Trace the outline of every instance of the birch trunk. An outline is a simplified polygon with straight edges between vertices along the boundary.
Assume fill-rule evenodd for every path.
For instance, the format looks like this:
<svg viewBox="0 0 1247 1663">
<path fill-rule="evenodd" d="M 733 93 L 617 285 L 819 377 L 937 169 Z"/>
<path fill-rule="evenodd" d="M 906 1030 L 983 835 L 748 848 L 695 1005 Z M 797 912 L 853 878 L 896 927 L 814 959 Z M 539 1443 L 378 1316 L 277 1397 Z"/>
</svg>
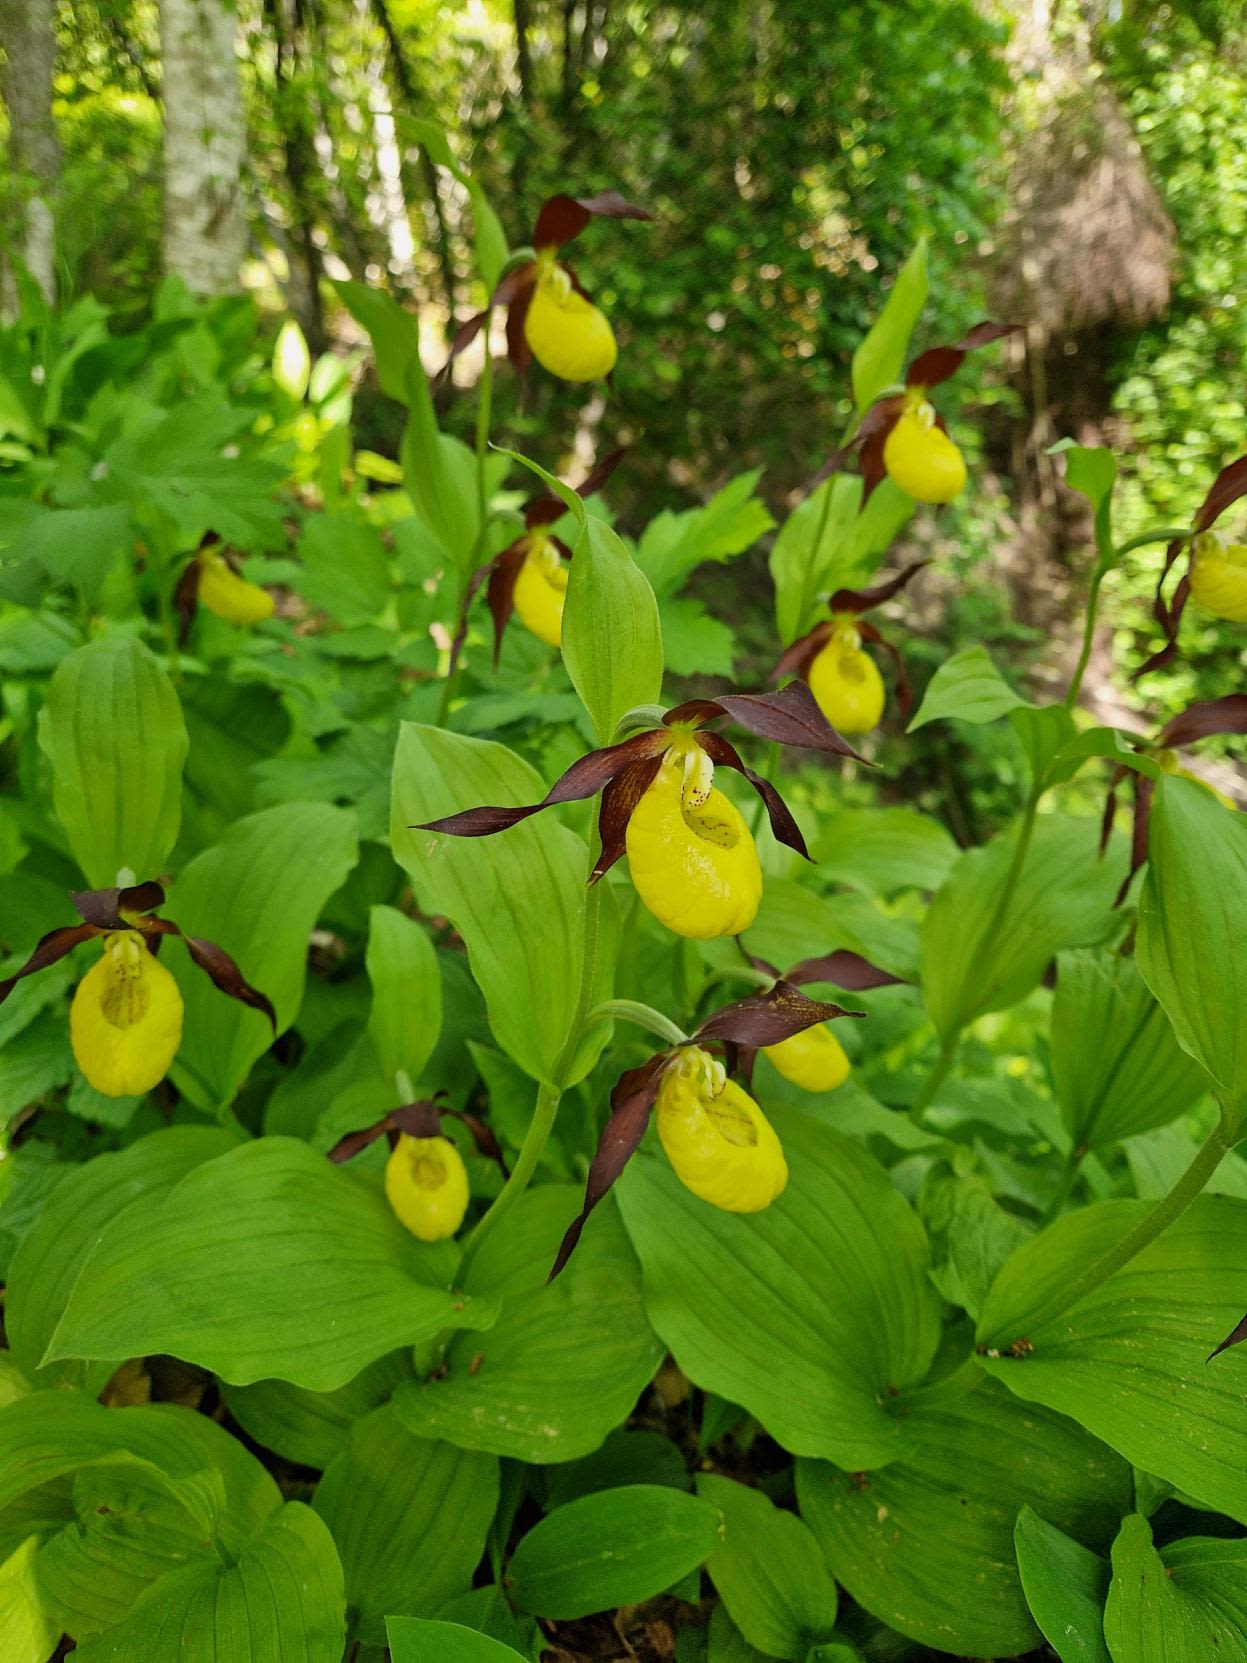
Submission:
<svg viewBox="0 0 1247 1663">
<path fill-rule="evenodd" d="M 240 178 L 245 144 L 238 66 L 235 50 L 237 13 L 225 0 L 160 0 L 164 119 L 164 263 L 166 271 L 180 275 L 193 292 L 210 296 L 235 290 L 247 235 Z"/>
<path fill-rule="evenodd" d="M 60 152 L 52 115 L 52 86 L 56 53 L 53 0 L 0 0 L 0 39 L 7 55 L 1 85 L 9 116 L 9 173 L 18 180 L 21 193 L 19 255 L 49 302 L 55 299 L 55 234 L 54 201 L 59 174 Z"/>
</svg>

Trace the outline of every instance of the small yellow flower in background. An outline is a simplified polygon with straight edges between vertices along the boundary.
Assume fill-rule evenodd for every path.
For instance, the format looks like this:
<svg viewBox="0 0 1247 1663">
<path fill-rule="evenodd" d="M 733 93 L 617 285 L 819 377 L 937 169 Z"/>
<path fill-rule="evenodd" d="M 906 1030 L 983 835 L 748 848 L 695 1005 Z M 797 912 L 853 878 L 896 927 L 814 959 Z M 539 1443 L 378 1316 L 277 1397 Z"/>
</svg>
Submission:
<svg viewBox="0 0 1247 1663">
<path fill-rule="evenodd" d="M 614 332 L 605 314 L 574 286 L 569 273 L 554 259 L 554 249 L 539 251 L 537 280 L 525 317 L 523 335 L 536 361 L 553 375 L 570 382 L 583 382 L 605 377 L 614 369 L 618 354 Z"/>
<path fill-rule="evenodd" d="M 935 409 L 927 399 L 923 388 L 913 388 L 906 396 L 904 407 L 884 442 L 883 461 L 887 474 L 898 487 L 919 502 L 930 504 L 944 504 L 956 497 L 966 484 L 966 468 L 959 447 L 938 424 Z"/>
<path fill-rule="evenodd" d="M 781 1075 L 791 1083 L 810 1093 L 827 1093 L 835 1090 L 845 1082 L 850 1072 L 849 1059 L 838 1039 L 824 1024 L 805 1029 L 776 1044 L 761 1048 L 763 1053 Z"/>
<path fill-rule="evenodd" d="M 881 720 L 885 703 L 885 690 L 882 677 L 873 660 L 861 647 L 861 636 L 851 615 L 833 617 L 831 638 L 810 662 L 806 676 L 810 689 L 830 724 L 841 733 L 860 734 L 872 730 Z"/>
<path fill-rule="evenodd" d="M 528 537 L 523 562 L 515 579 L 511 598 L 515 610 L 524 626 L 546 645 L 557 648 L 561 645 L 562 620 L 570 572 L 557 545 L 545 531 L 537 530 Z"/>
<path fill-rule="evenodd" d="M 714 763 L 691 737 L 677 740 L 665 754 L 656 777 L 628 818 L 626 848 L 631 878 L 644 905 L 661 922 L 678 934 L 698 940 L 742 933 L 755 918 L 762 894 L 762 876 L 755 841 L 738 808 L 713 785 Z"/>
<path fill-rule="evenodd" d="M 698 1046 L 684 1049 L 664 1075 L 656 1099 L 657 1130 L 665 1152 L 678 1178 L 693 1194 L 724 1211 L 750 1213 L 762 1211 L 781 1194 L 787 1184 L 788 1170 L 779 1139 L 753 1099 L 726 1075 L 723 1065 Z"/>
<path fill-rule="evenodd" d="M 462 1157 L 452 1141 L 440 1136 L 419 1138 L 401 1134 L 385 1168 L 385 1192 L 390 1205 L 400 1222 L 421 1241 L 432 1242 L 453 1236 L 463 1222 L 470 1196 L 468 1176 Z"/>
<path fill-rule="evenodd" d="M 175 979 L 150 951 L 138 931 L 120 930 L 105 936 L 102 957 L 87 973 L 75 992 L 70 1011 L 71 1042 L 76 1062 L 89 1083 L 103 1095 L 114 1097 L 145 1094 L 165 1076 L 181 1041 L 184 1005 Z"/>
<path fill-rule="evenodd" d="M 250 625 L 271 617 L 274 611 L 274 599 L 268 591 L 238 575 L 221 554 L 209 548 L 198 556 L 199 569 L 197 595 L 200 604 L 219 618 L 234 625 Z"/>
<path fill-rule="evenodd" d="M 1190 596 L 1206 611 L 1223 620 L 1239 623 L 1247 622 L 1247 544 L 1225 542 L 1214 532 L 1207 532 L 1193 541 L 1190 571 Z"/>
</svg>

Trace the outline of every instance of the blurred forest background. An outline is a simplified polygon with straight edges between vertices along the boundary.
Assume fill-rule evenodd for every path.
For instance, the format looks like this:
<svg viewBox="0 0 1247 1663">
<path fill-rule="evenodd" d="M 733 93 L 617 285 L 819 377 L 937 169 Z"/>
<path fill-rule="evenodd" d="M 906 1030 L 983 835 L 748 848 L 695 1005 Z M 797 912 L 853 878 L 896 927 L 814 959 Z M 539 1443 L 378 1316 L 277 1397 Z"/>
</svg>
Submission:
<svg viewBox="0 0 1247 1663">
<path fill-rule="evenodd" d="M 1124 466 L 1123 534 L 1150 518 L 1183 524 L 1219 466 L 1247 447 L 1247 18 L 1240 0 L 937 0 L 715 0 L 705 7 L 640 0 L 237 0 L 1 0 L 8 155 L 4 203 L 9 316 L 35 281 L 64 308 L 94 296 L 116 334 L 146 324 L 167 271 L 206 293 L 244 290 L 257 355 L 293 314 L 314 353 L 362 345 L 327 281 L 350 275 L 387 288 L 421 316 L 430 368 L 443 361 L 450 328 L 485 300 L 471 276 L 472 216 L 465 186 L 431 155 L 421 123 L 436 122 L 488 193 L 513 245 L 525 242 L 544 196 L 615 188 L 653 210 L 653 226 L 593 228 L 578 246 L 578 269 L 621 335 L 621 360 L 612 392 L 533 377 L 525 403 L 505 370 L 495 392 L 495 433 L 555 468 L 625 441 L 636 448 L 610 490 L 621 520 L 633 531 L 664 506 L 689 506 L 747 468 L 764 468 L 760 491 L 780 519 L 838 440 L 848 414 L 848 358 L 918 236 L 929 237 L 933 300 L 917 341 L 941 342 L 984 314 L 1023 321 L 1026 335 L 951 386 L 946 404 L 975 481 L 961 503 L 914 532 L 939 558 L 903 605 L 918 679 L 953 648 L 978 639 L 1039 684 L 1066 669 L 1085 591 L 1090 528 L 1046 448 L 1062 435 L 1115 447 Z M 1135 693 L 1108 670 L 1155 643 L 1147 612 L 1159 550 L 1113 574 L 1107 629 L 1087 688 L 1100 716 L 1151 726 L 1188 698 L 1227 692 L 1236 648 L 1231 627 L 1188 614 L 1182 663 Z M 703 599 L 732 621 L 756 678 L 775 655 L 762 543 L 750 562 L 708 574 Z M 357 443 L 393 456 L 400 412 L 362 382 L 354 397 Z M 187 207 L 187 181 L 202 193 L 206 168 L 214 199 L 210 220 Z M 470 430 L 473 402 L 450 388 L 448 424 Z M 480 372 L 471 353 L 455 369 L 462 388 Z"/>
</svg>

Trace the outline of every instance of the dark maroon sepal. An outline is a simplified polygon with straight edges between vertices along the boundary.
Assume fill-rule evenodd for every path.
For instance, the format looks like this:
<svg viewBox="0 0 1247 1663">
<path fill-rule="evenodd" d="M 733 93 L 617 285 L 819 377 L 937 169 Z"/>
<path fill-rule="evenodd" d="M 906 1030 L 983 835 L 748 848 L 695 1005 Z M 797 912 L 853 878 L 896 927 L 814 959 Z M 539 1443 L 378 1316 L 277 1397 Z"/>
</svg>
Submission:
<svg viewBox="0 0 1247 1663">
<path fill-rule="evenodd" d="M 703 1020 L 693 1037 L 695 1042 L 721 1041 L 760 1049 L 778 1043 L 817 1024 L 843 1016 L 860 1017 L 865 1013 L 851 1011 L 833 1003 L 813 1000 L 788 981 L 780 980 L 764 993 L 752 995 L 721 1008 Z"/>
<path fill-rule="evenodd" d="M 778 680 L 789 674 L 805 678 L 814 659 L 830 641 L 834 627 L 830 620 L 824 620 L 791 644 L 781 655 L 772 672 L 772 679 Z"/>
<path fill-rule="evenodd" d="M 1213 1359 L 1225 1351 L 1243 1342 L 1247 1337 L 1247 1315 L 1245 1315 L 1209 1355 L 1206 1361 L 1210 1363 Z"/>
<path fill-rule="evenodd" d="M 921 354 L 910 364 L 906 377 L 907 386 L 929 388 L 938 385 L 954 374 L 960 367 L 967 353 L 1017 332 L 1023 327 L 1019 324 L 985 321 L 976 325 L 958 342 L 952 345 L 932 348 Z"/>
<path fill-rule="evenodd" d="M 579 235 L 593 216 L 642 220 L 653 219 L 649 211 L 628 202 L 617 191 L 609 190 L 594 197 L 579 199 L 561 193 L 551 197 L 543 204 L 534 227 L 532 243 L 538 250 L 561 247 Z"/>
<path fill-rule="evenodd" d="M 588 475 L 577 485 L 572 488 L 579 497 L 586 499 L 600 490 L 609 479 L 630 447 L 620 446 L 598 461 Z M 549 495 L 533 499 L 524 506 L 525 527 L 530 530 L 553 523 L 568 512 L 567 505 L 560 497 Z"/>
<path fill-rule="evenodd" d="M 463 837 L 480 837 L 503 831 L 548 807 L 594 796 L 631 763 L 661 754 L 672 743 L 670 734 L 664 729 L 652 729 L 636 735 L 618 744 L 591 752 L 571 765 L 539 803 L 517 807 L 480 806 L 410 828 Z"/>
<path fill-rule="evenodd" d="M 596 883 L 621 857 L 625 851 L 627 823 L 645 792 L 654 781 L 662 764 L 662 753 L 641 758 L 629 764 L 612 778 L 603 790 L 598 826 L 601 850 L 590 875 L 589 884 Z"/>
<path fill-rule="evenodd" d="M 787 971 L 784 980 L 796 986 L 816 982 L 827 982 L 851 992 L 866 991 L 887 985 L 903 985 L 906 979 L 895 975 L 873 964 L 862 955 L 847 949 L 833 952 L 824 956 L 805 959 Z"/>
<path fill-rule="evenodd" d="M 136 927 L 135 922 L 125 914 L 148 914 L 165 901 L 165 890 L 155 880 L 132 886 L 70 893 L 70 900 L 82 919 L 100 931 L 112 931 Z"/>
<path fill-rule="evenodd" d="M 175 926 L 168 932 L 181 934 L 191 958 L 221 992 L 240 1003 L 259 1012 L 267 1018 L 275 1036 L 278 1026 L 275 1009 L 266 995 L 246 981 L 234 959 L 218 945 L 205 939 L 188 936 Z M 161 920 L 153 922 L 166 923 L 170 921 Z"/>
<path fill-rule="evenodd" d="M 1247 694 L 1230 694 L 1218 699 L 1194 702 L 1172 719 L 1161 732 L 1156 743 L 1162 747 L 1182 747 L 1207 737 L 1220 734 L 1247 734 Z"/>
<path fill-rule="evenodd" d="M 566 1231 L 548 1277 L 551 1282 L 560 1274 L 578 1243 L 585 1224 L 593 1210 L 609 1191 L 641 1143 L 661 1082 L 662 1075 L 672 1059 L 672 1051 L 665 1050 L 621 1075 L 611 1093 L 611 1113 L 602 1131 L 588 1173 L 583 1207 Z"/>
<path fill-rule="evenodd" d="M 753 788 L 764 805 L 773 834 L 777 840 L 807 860 L 811 859 L 804 837 L 795 819 L 776 787 L 769 781 L 749 768 L 729 741 L 721 734 L 705 732 L 697 735 L 698 743 L 716 765 L 724 765 L 740 773 Z"/>
<path fill-rule="evenodd" d="M 833 593 L 828 601 L 829 609 L 834 613 L 844 612 L 859 614 L 871 609 L 887 601 L 903 590 L 917 573 L 931 563 L 927 558 L 912 563 L 891 579 L 871 587 L 860 589 L 841 588 Z"/>
<path fill-rule="evenodd" d="M 903 656 L 897 647 L 879 631 L 877 627 L 865 619 L 860 619 L 857 627 L 862 639 L 878 647 L 891 660 L 895 674 L 898 711 L 903 724 L 907 722 L 913 706 L 913 688 Z"/>
<path fill-rule="evenodd" d="M 724 693 L 711 700 L 691 700 L 667 712 L 662 721 L 668 725 L 685 721 L 704 722 L 724 715 L 753 735 L 782 744 L 815 750 L 865 761 L 829 723 L 805 683 L 795 679 L 777 692 L 757 694 Z"/>
</svg>

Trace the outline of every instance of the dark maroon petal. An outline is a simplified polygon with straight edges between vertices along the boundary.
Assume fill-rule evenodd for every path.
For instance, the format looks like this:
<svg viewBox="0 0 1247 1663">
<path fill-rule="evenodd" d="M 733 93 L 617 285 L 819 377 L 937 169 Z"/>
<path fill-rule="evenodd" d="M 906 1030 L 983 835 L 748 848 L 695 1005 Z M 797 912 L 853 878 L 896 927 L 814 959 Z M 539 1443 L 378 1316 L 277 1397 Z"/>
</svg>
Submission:
<svg viewBox="0 0 1247 1663">
<path fill-rule="evenodd" d="M 590 875 L 590 884 L 597 882 L 623 855 L 626 844 L 626 828 L 632 813 L 662 766 L 662 754 L 657 754 L 632 763 L 614 777 L 603 790 L 598 826 L 601 851 Z"/>
<path fill-rule="evenodd" d="M 440 1112 L 458 1119 L 467 1128 L 479 1153 L 484 1157 L 494 1162 L 500 1169 L 504 1177 L 509 1176 L 508 1167 L 501 1148 L 491 1128 L 478 1116 L 474 1113 L 446 1108 Z"/>
<path fill-rule="evenodd" d="M 1247 1339 L 1247 1315 L 1245 1315 L 1218 1345 L 1205 1361 L 1210 1362 L 1221 1353 Z"/>
<path fill-rule="evenodd" d="M 80 943 L 103 932 L 89 921 L 76 925 L 59 927 L 47 933 L 40 939 L 24 964 L 10 976 L 0 982 L 0 1005 L 5 1001 L 17 982 L 46 968 L 63 958 Z"/>
<path fill-rule="evenodd" d="M 492 617 L 494 636 L 493 658 L 494 668 L 498 666 L 504 633 L 513 611 L 514 589 L 529 548 L 527 535 L 515 540 L 496 556 L 488 569 L 487 603 Z"/>
<path fill-rule="evenodd" d="M 237 964 L 227 952 L 215 943 L 183 933 L 182 938 L 195 965 L 205 972 L 216 987 L 228 996 L 248 1007 L 257 1010 L 267 1018 L 275 1035 L 277 1031 L 276 1013 L 268 997 L 245 980 Z"/>
<path fill-rule="evenodd" d="M 173 601 L 174 610 L 179 620 L 178 641 L 179 647 L 186 648 L 192 624 L 198 608 L 198 594 L 202 570 L 202 566 L 198 558 L 193 558 L 183 571 L 174 590 Z"/>
<path fill-rule="evenodd" d="M 860 613 L 873 608 L 892 598 L 908 585 L 917 572 L 929 564 L 929 560 L 924 559 L 912 563 L 891 579 L 871 587 L 860 589 L 840 588 L 832 594 L 828 604 L 832 612 Z"/>
<path fill-rule="evenodd" d="M 1165 634 L 1165 644 L 1134 671 L 1129 679 L 1133 682 L 1150 672 L 1168 665 L 1176 655 L 1181 621 L 1190 591 L 1189 570 L 1178 583 L 1172 604 L 1166 604 L 1163 591 L 1165 581 L 1184 544 L 1179 540 L 1169 545 L 1153 604 L 1153 614 Z"/>
<path fill-rule="evenodd" d="M 864 619 L 860 619 L 857 627 L 862 638 L 882 650 L 892 662 L 896 677 L 898 711 L 903 723 L 907 722 L 913 703 L 913 689 L 903 657 L 898 648 L 890 641 L 872 624 Z"/>
<path fill-rule="evenodd" d="M 770 782 L 747 767 L 735 749 L 723 735 L 712 733 L 698 733 L 698 742 L 714 763 L 734 769 L 746 778 L 765 806 L 772 831 L 777 840 L 807 860 L 811 859 L 802 832 L 779 792 Z"/>
<path fill-rule="evenodd" d="M 508 307 L 505 331 L 509 360 L 522 378 L 532 358 L 525 334 L 525 323 L 535 286 L 531 283 L 517 294 Z"/>
<path fill-rule="evenodd" d="M 665 729 L 648 730 L 618 744 L 591 752 L 571 765 L 539 803 L 520 807 L 484 806 L 468 810 L 410 828 L 467 837 L 486 836 L 505 830 L 547 807 L 594 796 L 612 779 L 632 762 L 659 754 L 671 745 L 671 736 Z"/>
<path fill-rule="evenodd" d="M 834 627 L 830 620 L 824 620 L 789 646 L 781 655 L 772 672 L 772 679 L 779 679 L 787 675 L 796 675 L 804 679 L 813 660 L 829 641 Z"/>
<path fill-rule="evenodd" d="M 595 216 L 619 219 L 629 219 L 652 222 L 653 216 L 650 211 L 625 200 L 620 193 L 612 189 L 602 192 L 591 198 L 578 199 L 580 206 Z"/>
<path fill-rule="evenodd" d="M 760 1048 L 778 1043 L 817 1024 L 843 1016 L 861 1016 L 865 1013 L 850 1011 L 836 1004 L 811 999 L 788 981 L 781 980 L 765 993 L 750 996 L 724 1007 L 706 1018 L 693 1036 L 697 1044 L 717 1039 Z"/>
<path fill-rule="evenodd" d="M 714 700 L 731 719 L 750 733 L 767 740 L 865 761 L 829 723 L 806 684 L 800 680 L 794 680 L 776 692 L 760 694 L 723 694 Z"/>
<path fill-rule="evenodd" d="M 664 1071 L 671 1060 L 671 1052 L 663 1051 L 620 1076 L 611 1094 L 611 1113 L 603 1129 L 588 1173 L 583 1207 L 564 1235 L 548 1279 L 552 1281 L 561 1272 L 578 1243 L 585 1224 L 592 1211 L 611 1188 L 642 1140 Z"/>
<path fill-rule="evenodd" d="M 1241 734 L 1247 733 L 1247 694 L 1231 694 L 1215 700 L 1200 701 L 1193 703 L 1166 725 L 1158 738 L 1157 745 L 1180 747 L 1213 735 L 1226 733 Z"/>
<path fill-rule="evenodd" d="M 327 1153 L 327 1158 L 335 1164 L 342 1164 L 352 1159 L 365 1148 L 393 1130 L 391 1116 L 388 1114 L 368 1127 L 347 1133 L 335 1143 Z"/>
<path fill-rule="evenodd" d="M 1124 903 L 1134 876 L 1147 859 L 1150 816 L 1155 787 L 1153 779 L 1135 774 L 1131 776 L 1134 803 L 1132 825 L 1131 856 L 1129 869 L 1114 900 L 1114 908 L 1118 908 Z"/>
<path fill-rule="evenodd" d="M 653 217 L 648 211 L 627 202 L 618 192 L 610 190 L 591 198 L 578 199 L 562 194 L 551 197 L 541 208 L 533 233 L 533 246 L 539 250 L 560 247 L 580 234 L 593 216 L 647 220 Z"/>
<path fill-rule="evenodd" d="M 1211 527 L 1225 510 L 1235 502 L 1247 494 L 1247 455 L 1227 465 L 1218 475 L 1193 521 L 1195 531 L 1201 532 Z"/>
<path fill-rule="evenodd" d="M 873 964 L 863 956 L 849 950 L 839 950 L 829 954 L 801 961 L 786 973 L 784 980 L 795 985 L 816 982 L 827 982 L 850 991 L 864 991 L 888 985 L 904 985 L 905 980 Z"/>
<path fill-rule="evenodd" d="M 862 506 L 867 502 L 875 490 L 883 481 L 887 474 L 883 455 L 887 431 L 873 433 L 863 443 L 860 450 L 859 464 L 863 483 Z"/>
<path fill-rule="evenodd" d="M 1107 793 L 1101 820 L 1101 830 L 1098 856 L 1103 857 L 1109 846 L 1116 816 L 1118 797 L 1118 789 L 1128 770 L 1118 765 L 1113 771 Z"/>
<path fill-rule="evenodd" d="M 987 321 L 974 326 L 961 341 L 953 345 L 933 348 L 922 354 L 910 365 L 906 378 L 906 385 L 927 388 L 935 386 L 946 380 L 958 370 L 967 352 L 974 350 L 1020 330 L 1022 326 L 1018 324 L 1001 324 Z"/>
</svg>

